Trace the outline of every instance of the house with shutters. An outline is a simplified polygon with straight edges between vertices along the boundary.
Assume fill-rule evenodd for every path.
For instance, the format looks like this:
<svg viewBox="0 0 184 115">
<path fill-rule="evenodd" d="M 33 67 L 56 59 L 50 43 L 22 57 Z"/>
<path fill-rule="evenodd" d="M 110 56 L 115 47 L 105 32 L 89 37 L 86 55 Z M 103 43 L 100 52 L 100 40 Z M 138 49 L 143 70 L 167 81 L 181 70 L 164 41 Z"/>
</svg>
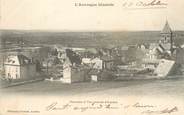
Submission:
<svg viewBox="0 0 184 115">
<path fill-rule="evenodd" d="M 21 54 L 16 54 L 18 55 L 11 55 L 7 57 L 4 63 L 5 77 L 7 79 L 25 79 L 30 78 L 28 79 L 36 77 L 36 66 L 32 61 L 32 60 L 25 56 Z"/>
</svg>

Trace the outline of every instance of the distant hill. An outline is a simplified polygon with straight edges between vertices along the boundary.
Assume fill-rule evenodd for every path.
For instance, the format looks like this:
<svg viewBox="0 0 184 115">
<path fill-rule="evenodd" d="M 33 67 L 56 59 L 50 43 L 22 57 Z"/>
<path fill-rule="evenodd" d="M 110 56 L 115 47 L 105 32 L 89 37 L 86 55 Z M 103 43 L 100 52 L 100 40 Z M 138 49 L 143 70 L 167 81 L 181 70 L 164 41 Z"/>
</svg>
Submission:
<svg viewBox="0 0 184 115">
<path fill-rule="evenodd" d="M 132 31 L 104 32 L 59 32 L 39 31 L 31 31 L 11 30 L 1 30 L 1 40 L 7 42 L 18 43 L 18 41 L 22 40 L 28 44 L 60 44 L 68 46 L 87 47 L 98 47 L 112 45 L 135 44 L 136 43 L 145 43 L 156 42 L 161 38 L 160 33 L 159 31 Z M 176 44 L 183 44 L 184 42 L 184 31 L 175 31 L 174 34 L 174 40 Z"/>
</svg>

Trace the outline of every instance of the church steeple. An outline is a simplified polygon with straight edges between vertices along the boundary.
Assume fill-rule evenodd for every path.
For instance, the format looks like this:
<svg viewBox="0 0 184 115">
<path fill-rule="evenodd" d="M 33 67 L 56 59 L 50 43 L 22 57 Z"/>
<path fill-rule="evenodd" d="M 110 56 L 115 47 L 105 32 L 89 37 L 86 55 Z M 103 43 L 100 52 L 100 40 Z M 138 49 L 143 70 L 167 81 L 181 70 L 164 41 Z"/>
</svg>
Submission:
<svg viewBox="0 0 184 115">
<path fill-rule="evenodd" d="M 167 20 L 166 21 L 165 25 L 161 32 L 161 34 L 171 34 L 172 32 L 172 31 Z"/>
<path fill-rule="evenodd" d="M 173 34 L 172 30 L 169 25 L 168 21 L 167 20 L 164 26 L 164 27 L 160 33 L 162 37 L 161 42 L 163 44 L 170 44 L 170 50 L 172 54 L 173 48 L 173 38 L 172 34 Z"/>
</svg>

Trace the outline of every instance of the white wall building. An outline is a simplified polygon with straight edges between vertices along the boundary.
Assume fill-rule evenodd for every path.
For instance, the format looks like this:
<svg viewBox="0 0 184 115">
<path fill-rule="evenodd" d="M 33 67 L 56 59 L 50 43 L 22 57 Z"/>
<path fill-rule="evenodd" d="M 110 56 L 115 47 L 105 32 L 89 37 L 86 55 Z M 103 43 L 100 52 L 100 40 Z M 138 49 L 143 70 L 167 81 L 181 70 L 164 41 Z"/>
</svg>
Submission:
<svg viewBox="0 0 184 115">
<path fill-rule="evenodd" d="M 103 69 L 103 60 L 102 60 L 99 58 L 92 58 L 94 59 L 90 58 L 83 58 L 82 61 L 83 64 L 90 64 L 91 65 L 93 69 Z"/>
<path fill-rule="evenodd" d="M 13 56 L 8 56 L 4 63 L 5 73 L 5 78 L 12 79 L 22 79 L 27 78 L 36 77 L 36 65 L 32 63 L 32 61 L 30 59 L 23 55 L 11 55 Z"/>
<path fill-rule="evenodd" d="M 70 62 L 69 58 L 66 58 L 66 59 L 63 65 L 63 78 L 61 78 L 61 81 L 64 83 L 70 83 L 68 84 L 76 82 L 81 82 L 85 81 L 86 73 L 86 69 L 81 67 L 76 67 L 72 66 L 71 62 Z"/>
</svg>

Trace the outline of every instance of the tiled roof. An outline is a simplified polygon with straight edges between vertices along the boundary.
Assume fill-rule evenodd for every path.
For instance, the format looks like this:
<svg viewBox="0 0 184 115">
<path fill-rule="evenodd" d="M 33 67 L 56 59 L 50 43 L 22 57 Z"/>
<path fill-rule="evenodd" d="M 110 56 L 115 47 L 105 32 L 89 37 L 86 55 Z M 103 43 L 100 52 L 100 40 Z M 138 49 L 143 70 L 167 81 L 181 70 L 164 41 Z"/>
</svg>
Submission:
<svg viewBox="0 0 184 115">
<path fill-rule="evenodd" d="M 5 62 L 5 64 L 16 65 L 20 65 L 31 64 L 31 60 L 25 56 L 20 54 L 18 55 L 16 55 L 8 56 Z"/>
<path fill-rule="evenodd" d="M 168 34 L 172 33 L 172 31 L 169 25 L 168 21 L 166 21 L 166 23 L 162 31 L 161 30 L 161 34 Z"/>
<path fill-rule="evenodd" d="M 20 65 L 28 64 L 31 63 L 31 60 L 25 56 L 23 55 L 17 55 Z"/>
</svg>

